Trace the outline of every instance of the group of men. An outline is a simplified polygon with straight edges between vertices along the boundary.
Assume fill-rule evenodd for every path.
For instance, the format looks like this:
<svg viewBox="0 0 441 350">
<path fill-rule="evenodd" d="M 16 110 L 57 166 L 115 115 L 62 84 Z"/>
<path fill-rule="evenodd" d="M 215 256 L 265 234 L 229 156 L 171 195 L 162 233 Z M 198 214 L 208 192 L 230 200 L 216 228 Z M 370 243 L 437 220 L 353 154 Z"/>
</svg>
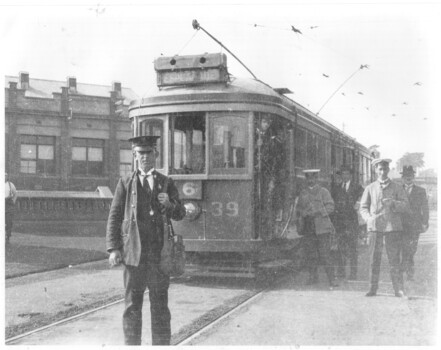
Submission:
<svg viewBox="0 0 441 350">
<path fill-rule="evenodd" d="M 403 273 L 406 273 L 409 280 L 414 278 L 414 259 L 420 234 L 428 229 L 429 221 L 429 211 L 426 193 L 423 188 L 414 184 L 415 172 L 411 166 L 403 167 L 402 176 L 403 184 L 391 181 L 389 175 L 391 159 L 374 159 L 372 165 L 378 178 L 364 189 L 353 182 L 351 169 L 343 167 L 339 173 L 342 181 L 335 184 L 331 192 L 317 183 L 319 169 L 304 170 L 307 186 L 300 193 L 296 207 L 297 226 L 299 234 L 303 235 L 309 273 L 309 285 L 318 282 L 318 266 L 323 264 L 331 288 L 338 285 L 333 265 L 337 265 L 337 277 L 345 278 L 346 259 L 349 260 L 350 273 L 348 278 L 354 281 L 357 277 L 357 245 L 360 233 L 357 207 L 367 226 L 367 233 L 372 237 L 370 289 L 365 296 L 375 296 L 378 290 L 382 251 L 385 244 L 390 267 L 390 273 L 395 296 L 404 297 Z"/>
<path fill-rule="evenodd" d="M 367 229 L 373 236 L 371 287 L 366 296 L 376 296 L 378 287 L 383 241 L 385 241 L 395 295 L 401 298 L 404 294 L 403 271 L 412 279 L 414 272 L 413 259 L 417 246 L 419 234 L 427 230 L 429 214 L 425 190 L 413 184 L 414 174 L 412 167 L 405 167 L 402 172 L 404 185 L 399 185 L 388 178 L 390 159 L 374 159 L 373 164 L 378 179 L 364 189 L 353 181 L 351 169 L 341 168 L 341 183 L 330 192 L 318 184 L 318 169 L 304 170 L 307 185 L 299 194 L 296 205 L 296 212 L 298 231 L 303 235 L 308 258 L 309 284 L 318 283 L 318 266 L 323 264 L 331 288 L 337 285 L 331 253 L 336 241 L 338 274 L 340 278 L 345 277 L 346 257 L 350 266 L 349 279 L 357 279 L 357 243 L 359 235 L 358 215 L 355 205 L 360 200 L 360 212 L 367 225 Z M 123 317 L 123 328 L 126 345 L 141 345 L 142 323 L 142 308 L 145 290 L 149 288 L 152 338 L 152 345 L 170 345 L 171 330 L 170 325 L 171 316 L 168 306 L 169 277 L 159 267 L 161 249 L 163 242 L 164 212 L 170 219 L 181 220 L 185 215 L 185 208 L 181 203 L 177 189 L 172 179 L 161 174 L 155 170 L 155 161 L 158 154 L 155 136 L 139 136 L 131 139 L 137 168 L 132 175 L 119 180 L 109 214 L 107 229 L 107 248 L 110 266 L 124 265 L 125 306 Z M 273 173 L 270 170 L 262 190 L 266 205 L 270 207 L 275 185 Z M 265 141 L 258 145 L 261 164 L 259 170 L 266 170 L 274 168 L 265 152 Z M 277 148 L 279 141 L 262 129 L 261 139 L 266 138 L 268 147 Z"/>
</svg>

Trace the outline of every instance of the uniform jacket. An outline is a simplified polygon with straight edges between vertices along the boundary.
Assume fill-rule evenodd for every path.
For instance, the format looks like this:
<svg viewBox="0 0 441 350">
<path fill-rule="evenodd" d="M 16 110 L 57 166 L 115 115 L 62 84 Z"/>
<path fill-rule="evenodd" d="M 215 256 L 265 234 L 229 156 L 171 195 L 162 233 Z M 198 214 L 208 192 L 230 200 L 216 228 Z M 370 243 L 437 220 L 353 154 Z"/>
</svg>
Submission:
<svg viewBox="0 0 441 350">
<path fill-rule="evenodd" d="M 108 253 L 112 250 L 117 249 L 121 251 L 124 263 L 127 265 L 138 266 L 141 255 L 141 241 L 139 229 L 138 214 L 137 210 L 138 206 L 137 184 L 138 179 L 136 170 L 132 175 L 119 179 L 109 213 L 106 236 L 106 246 Z M 171 206 L 167 211 L 167 216 L 175 220 L 181 220 L 185 215 L 185 208 L 181 205 L 177 188 L 174 184 L 172 179 L 154 171 L 154 187 L 152 195 L 156 204 L 152 206 L 154 220 L 156 227 L 155 234 L 160 235 L 159 240 L 163 243 L 163 217 L 160 211 L 159 203 L 156 198 L 164 187 L 166 180 L 169 181 L 167 189 Z"/>
<path fill-rule="evenodd" d="M 429 212 L 428 201 L 425 189 L 419 186 L 413 185 L 412 189 L 408 197 L 410 208 L 410 214 L 404 215 L 402 217 L 404 228 L 406 231 L 414 233 L 419 233 L 423 232 L 423 225 L 428 225 L 429 219 Z M 406 195 L 408 193 L 405 191 Z"/>
<path fill-rule="evenodd" d="M 313 215 L 316 234 L 320 234 L 332 232 L 334 229 L 329 216 L 334 210 L 334 202 L 329 192 L 326 188 L 316 185 L 312 189 L 308 188 L 303 189 L 300 194 L 297 205 L 297 216 L 304 217 Z"/>
<path fill-rule="evenodd" d="M 357 212 L 354 208 L 356 203 L 362 195 L 364 190 L 362 187 L 351 180 L 347 192 L 341 185 L 335 189 L 333 198 L 335 203 L 334 217 L 337 229 L 355 229 L 358 225 L 358 219 Z"/>
<path fill-rule="evenodd" d="M 367 230 L 381 232 L 402 231 L 403 229 L 401 217 L 401 214 L 409 213 L 409 203 L 403 187 L 395 182 L 389 181 L 388 185 L 383 188 L 382 189 L 379 181 L 375 181 L 366 187 L 363 193 L 360 205 L 360 214 L 367 223 Z M 389 198 L 393 200 L 391 207 L 387 208 L 381 201 L 386 198 Z"/>
</svg>

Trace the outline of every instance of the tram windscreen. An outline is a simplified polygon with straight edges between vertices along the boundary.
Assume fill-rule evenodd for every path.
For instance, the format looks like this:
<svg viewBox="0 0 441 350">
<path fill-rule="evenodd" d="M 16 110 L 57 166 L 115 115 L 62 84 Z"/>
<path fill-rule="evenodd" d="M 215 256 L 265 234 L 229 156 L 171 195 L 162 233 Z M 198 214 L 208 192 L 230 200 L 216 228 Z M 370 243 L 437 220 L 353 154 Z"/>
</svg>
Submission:
<svg viewBox="0 0 441 350">
<path fill-rule="evenodd" d="M 212 163 L 213 169 L 244 169 L 246 166 L 246 160 L 247 156 L 246 151 L 247 147 L 247 121 L 246 117 L 236 116 L 217 116 L 212 119 Z"/>
<path fill-rule="evenodd" d="M 171 148 L 171 156 L 172 172 L 175 174 L 204 174 L 206 169 L 205 162 L 205 149 L 206 139 L 205 135 L 206 131 L 205 113 L 186 113 L 184 114 L 178 114 L 173 116 L 173 120 L 170 124 L 172 129 Z"/>
</svg>

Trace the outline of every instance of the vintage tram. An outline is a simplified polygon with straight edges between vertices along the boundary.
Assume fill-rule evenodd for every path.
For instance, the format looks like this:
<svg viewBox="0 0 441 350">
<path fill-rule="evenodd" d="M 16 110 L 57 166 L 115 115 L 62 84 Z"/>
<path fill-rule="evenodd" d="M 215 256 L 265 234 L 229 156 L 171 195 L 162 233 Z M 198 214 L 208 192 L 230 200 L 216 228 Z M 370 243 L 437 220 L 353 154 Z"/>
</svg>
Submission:
<svg viewBox="0 0 441 350">
<path fill-rule="evenodd" d="M 336 169 L 345 164 L 354 169 L 354 179 L 363 184 L 368 182 L 371 174 L 369 150 L 351 137 L 284 95 L 288 89 L 275 89 L 258 80 L 232 77 L 228 72 L 226 55 L 221 53 L 187 56 L 160 57 L 153 62 L 157 75 L 158 92 L 154 94 L 131 103 L 129 110 L 135 136 L 148 135 L 160 136 L 156 169 L 173 178 L 187 209 L 187 219 L 174 223 L 175 231 L 183 235 L 188 259 L 195 268 L 193 273 L 235 276 L 253 276 L 263 269 L 283 266 L 287 262 L 298 241 L 293 214 L 295 199 L 302 185 L 304 168 L 321 168 L 320 181 L 329 186 Z M 260 149 L 257 130 L 263 118 L 271 118 L 271 134 L 279 140 L 281 146 L 277 153 L 279 167 L 272 201 L 264 200 L 266 188 L 262 188 Z M 262 215 L 268 211 L 273 215 Z"/>
</svg>

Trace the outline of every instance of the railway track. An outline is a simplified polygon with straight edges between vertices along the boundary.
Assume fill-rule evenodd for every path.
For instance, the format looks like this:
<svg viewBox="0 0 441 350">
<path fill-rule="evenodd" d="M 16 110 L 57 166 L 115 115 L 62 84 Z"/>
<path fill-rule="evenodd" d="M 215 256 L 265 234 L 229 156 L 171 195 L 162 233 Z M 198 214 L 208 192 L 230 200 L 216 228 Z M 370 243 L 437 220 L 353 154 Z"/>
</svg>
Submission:
<svg viewBox="0 0 441 350">
<path fill-rule="evenodd" d="M 76 315 L 65 318 L 49 324 L 18 335 L 13 337 L 8 338 L 5 340 L 5 344 L 10 345 L 17 341 L 30 336 L 37 333 L 59 326 L 66 323 L 73 322 L 77 320 L 99 311 L 120 303 L 124 301 L 124 299 L 118 299 L 118 300 L 108 303 L 99 307 L 93 308 L 87 311 L 80 313 Z"/>
<path fill-rule="evenodd" d="M 252 302 L 264 293 L 265 290 L 260 290 L 260 291 L 251 296 L 242 302 L 220 316 L 214 319 L 213 320 L 186 337 L 185 338 L 173 343 L 172 345 L 181 346 L 191 345 L 192 341 L 211 329 L 235 312 L 239 310 Z"/>
<path fill-rule="evenodd" d="M 180 328 L 176 334 L 172 334 L 172 345 L 186 345 L 203 333 L 210 329 L 236 311 L 252 302 L 270 288 L 260 287 L 262 288 L 250 289 L 231 300 L 227 300 L 223 305 L 220 305 L 206 312 L 197 319 L 192 321 L 192 323 Z M 31 338 L 39 333 L 52 332 L 59 327 L 64 326 L 69 323 L 73 323 L 94 314 L 124 302 L 123 298 L 116 300 L 80 313 L 37 328 L 26 332 L 6 339 L 5 344 L 10 345 L 21 344 L 32 345 L 26 342 L 27 337 L 31 343 Z M 272 286 L 278 285 L 283 280 L 280 276 Z"/>
</svg>

